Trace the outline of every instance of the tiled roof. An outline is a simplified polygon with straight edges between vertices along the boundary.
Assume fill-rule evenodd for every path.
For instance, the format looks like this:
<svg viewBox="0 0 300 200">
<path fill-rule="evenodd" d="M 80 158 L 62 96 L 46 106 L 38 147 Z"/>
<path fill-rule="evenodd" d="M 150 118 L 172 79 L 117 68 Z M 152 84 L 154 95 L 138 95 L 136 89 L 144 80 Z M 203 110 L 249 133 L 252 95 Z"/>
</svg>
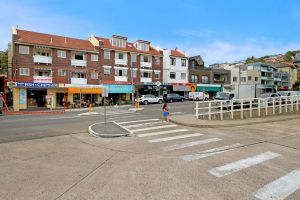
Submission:
<svg viewBox="0 0 300 200">
<path fill-rule="evenodd" d="M 149 51 L 144 51 L 136 49 L 133 43 L 128 42 L 126 43 L 126 47 L 123 48 L 121 47 L 112 46 L 109 39 L 108 38 L 96 37 L 94 37 L 98 40 L 102 41 L 103 43 L 103 48 L 111 49 L 115 50 L 126 51 L 138 53 L 145 54 L 158 55 L 162 55 L 158 50 L 154 48 L 150 45 Z"/>
<path fill-rule="evenodd" d="M 180 52 L 176 50 L 171 50 L 171 56 L 185 58 L 187 58 L 187 56 Z"/>
<path fill-rule="evenodd" d="M 87 40 L 84 40 L 72 38 L 61 36 L 47 34 L 17 29 L 17 40 L 15 40 L 15 42 L 26 43 L 38 45 L 53 46 L 53 47 L 82 50 L 91 51 L 96 51 L 95 47 Z"/>
</svg>

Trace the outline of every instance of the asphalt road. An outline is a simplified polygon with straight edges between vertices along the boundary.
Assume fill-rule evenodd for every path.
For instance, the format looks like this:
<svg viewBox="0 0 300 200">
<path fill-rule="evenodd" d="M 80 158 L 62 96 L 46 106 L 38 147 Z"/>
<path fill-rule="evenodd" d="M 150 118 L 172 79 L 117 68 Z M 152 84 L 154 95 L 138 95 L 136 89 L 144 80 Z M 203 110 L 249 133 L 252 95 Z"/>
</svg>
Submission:
<svg viewBox="0 0 300 200">
<path fill-rule="evenodd" d="M 43 116 L 9 117 L 0 121 L 1 130 L 5 130 L 4 125 L 8 128 L 7 132 L 19 139 L 9 141 L 8 134 L 1 133 L 2 142 L 0 146 L 0 199 L 119 199 L 154 200 L 158 199 L 173 200 L 183 200 L 187 199 L 204 200 L 251 200 L 255 199 L 266 200 L 300 200 L 300 134 L 299 120 L 293 120 L 281 122 L 213 129 L 184 127 L 172 123 L 168 124 L 161 122 L 161 105 L 146 105 L 144 111 L 137 113 L 128 113 L 128 108 L 117 109 L 112 107 L 108 120 L 112 120 L 132 131 L 134 136 L 130 137 L 108 138 L 96 138 L 87 134 L 87 125 L 104 120 L 102 116 L 80 117 L 74 112 L 58 116 Z M 171 114 L 181 114 L 193 112 L 192 102 L 169 104 Z M 25 134 L 18 133 L 23 123 Z M 19 129 L 13 124 L 20 124 Z M 31 129 L 36 131 L 31 134 Z M 61 135 L 56 137 L 49 136 Z M 41 132 L 37 131 L 42 128 Z"/>
</svg>

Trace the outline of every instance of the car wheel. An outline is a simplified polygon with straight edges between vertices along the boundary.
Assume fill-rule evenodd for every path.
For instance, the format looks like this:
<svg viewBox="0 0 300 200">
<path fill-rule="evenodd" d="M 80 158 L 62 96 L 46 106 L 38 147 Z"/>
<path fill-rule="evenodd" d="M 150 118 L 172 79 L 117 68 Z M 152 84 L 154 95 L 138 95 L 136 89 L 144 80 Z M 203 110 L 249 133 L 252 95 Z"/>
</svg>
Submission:
<svg viewBox="0 0 300 200">
<path fill-rule="evenodd" d="M 161 103 L 164 101 L 160 100 L 158 102 L 159 104 L 163 104 Z"/>
<path fill-rule="evenodd" d="M 168 101 L 171 103 L 174 101 L 171 99 Z"/>
<path fill-rule="evenodd" d="M 183 99 L 182 97 L 181 102 L 184 102 L 184 98 Z"/>
<path fill-rule="evenodd" d="M 148 101 L 146 100 L 143 102 L 146 106 L 148 103 Z"/>
<path fill-rule="evenodd" d="M 209 100 L 207 99 L 209 98 L 205 97 L 205 101 Z"/>
<path fill-rule="evenodd" d="M 196 101 L 199 101 L 199 98 L 197 96 Z"/>
</svg>

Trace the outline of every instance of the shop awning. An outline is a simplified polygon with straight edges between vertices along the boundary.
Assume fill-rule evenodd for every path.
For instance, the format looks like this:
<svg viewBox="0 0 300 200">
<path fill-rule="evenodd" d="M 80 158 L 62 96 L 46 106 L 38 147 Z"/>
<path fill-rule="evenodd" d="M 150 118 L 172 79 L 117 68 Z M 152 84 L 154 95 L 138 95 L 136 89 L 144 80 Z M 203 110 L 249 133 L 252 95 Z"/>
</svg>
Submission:
<svg viewBox="0 0 300 200">
<path fill-rule="evenodd" d="M 89 94 L 100 94 L 102 93 L 102 89 L 100 88 L 68 88 L 68 92 L 74 94 L 74 93 Z"/>
<path fill-rule="evenodd" d="M 211 86 L 207 85 L 205 86 L 198 86 L 197 84 L 197 92 L 202 92 L 204 87 L 204 91 L 207 92 L 218 92 L 222 91 L 222 87 L 220 86 Z"/>
</svg>

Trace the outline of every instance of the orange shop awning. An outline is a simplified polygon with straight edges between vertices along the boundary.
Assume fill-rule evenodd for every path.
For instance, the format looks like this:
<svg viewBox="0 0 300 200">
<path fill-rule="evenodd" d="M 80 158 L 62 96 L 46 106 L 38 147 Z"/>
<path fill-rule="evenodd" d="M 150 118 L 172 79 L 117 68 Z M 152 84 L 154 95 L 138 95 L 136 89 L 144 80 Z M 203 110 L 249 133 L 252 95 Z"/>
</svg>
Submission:
<svg viewBox="0 0 300 200">
<path fill-rule="evenodd" d="M 102 89 L 100 88 L 68 88 L 68 92 L 74 94 L 74 93 L 89 94 L 100 94 L 102 93 Z"/>
</svg>

